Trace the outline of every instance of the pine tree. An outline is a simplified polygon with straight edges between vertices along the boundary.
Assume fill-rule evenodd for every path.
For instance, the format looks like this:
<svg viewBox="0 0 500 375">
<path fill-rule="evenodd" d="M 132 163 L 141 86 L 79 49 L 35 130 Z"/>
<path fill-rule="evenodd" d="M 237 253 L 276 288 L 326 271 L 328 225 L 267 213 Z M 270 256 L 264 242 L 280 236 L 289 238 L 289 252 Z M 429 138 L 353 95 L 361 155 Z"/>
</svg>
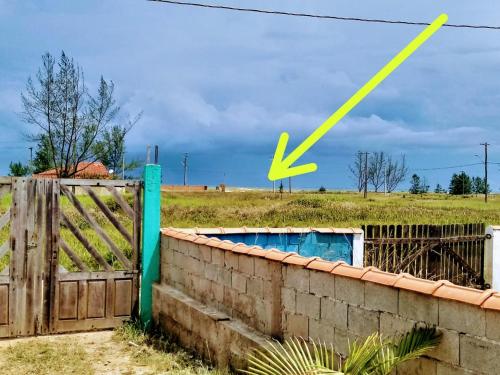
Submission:
<svg viewBox="0 0 500 375">
<path fill-rule="evenodd" d="M 450 183 L 449 189 L 449 193 L 453 195 L 460 195 L 471 194 L 473 190 L 472 189 L 472 181 L 470 177 L 463 171 L 458 174 L 453 174 Z"/>
</svg>

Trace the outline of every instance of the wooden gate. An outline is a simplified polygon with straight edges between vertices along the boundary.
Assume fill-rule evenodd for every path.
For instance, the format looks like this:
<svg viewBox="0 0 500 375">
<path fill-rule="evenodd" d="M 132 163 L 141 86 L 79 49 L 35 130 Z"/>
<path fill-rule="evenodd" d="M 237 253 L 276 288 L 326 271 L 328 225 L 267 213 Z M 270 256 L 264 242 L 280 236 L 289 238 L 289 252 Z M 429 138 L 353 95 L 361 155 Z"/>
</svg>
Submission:
<svg viewBox="0 0 500 375">
<path fill-rule="evenodd" d="M 0 337 L 9 337 L 111 328 L 117 325 L 137 312 L 139 288 L 139 260 L 141 217 L 141 185 L 139 181 L 40 179 L 22 178 L 0 178 Z"/>
<path fill-rule="evenodd" d="M 484 280 L 484 250 L 485 228 L 484 224 L 450 224 L 446 225 L 366 225 L 362 227 L 365 233 L 365 247 L 364 252 L 365 266 L 375 266 L 385 271 L 398 273 L 405 272 L 418 277 L 435 280 L 444 279 L 459 285 L 474 287 L 482 289 L 486 287 Z"/>
</svg>

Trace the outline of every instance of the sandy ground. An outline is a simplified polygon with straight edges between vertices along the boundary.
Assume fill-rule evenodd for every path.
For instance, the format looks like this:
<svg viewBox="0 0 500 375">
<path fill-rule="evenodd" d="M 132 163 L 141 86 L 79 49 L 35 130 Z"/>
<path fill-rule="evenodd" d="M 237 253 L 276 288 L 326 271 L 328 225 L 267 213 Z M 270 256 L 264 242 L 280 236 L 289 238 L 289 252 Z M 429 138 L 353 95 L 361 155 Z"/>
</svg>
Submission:
<svg viewBox="0 0 500 375">
<path fill-rule="evenodd" d="M 127 343 L 119 342 L 112 340 L 113 335 L 113 331 L 103 331 L 99 332 L 95 332 L 47 336 L 43 336 L 32 338 L 27 338 L 4 340 L 0 340 L 0 349 L 19 342 L 28 340 L 34 342 L 49 341 L 76 342 L 85 348 L 88 354 L 92 359 L 95 374 L 105 374 L 109 375 L 120 374 L 145 374 L 150 372 L 149 368 L 137 366 L 131 363 L 130 358 L 129 351 L 127 351 Z"/>
</svg>

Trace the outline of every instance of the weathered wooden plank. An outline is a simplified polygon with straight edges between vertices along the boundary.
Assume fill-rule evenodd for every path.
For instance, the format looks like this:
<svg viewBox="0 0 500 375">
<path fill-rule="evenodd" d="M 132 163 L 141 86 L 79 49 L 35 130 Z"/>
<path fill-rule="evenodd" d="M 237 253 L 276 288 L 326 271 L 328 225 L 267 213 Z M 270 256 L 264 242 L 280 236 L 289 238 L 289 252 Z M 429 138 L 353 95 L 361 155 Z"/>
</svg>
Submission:
<svg viewBox="0 0 500 375">
<path fill-rule="evenodd" d="M 49 182 L 52 186 L 51 196 L 46 198 L 52 200 L 50 216 L 51 224 L 50 241 L 51 239 L 50 273 L 50 295 L 49 297 L 51 302 L 50 307 L 50 331 L 54 332 L 57 328 L 56 324 L 59 316 L 59 307 L 60 303 L 59 284 L 57 281 L 59 261 L 60 235 L 60 185 L 58 180 L 54 180 Z"/>
<path fill-rule="evenodd" d="M 54 333 L 60 333 L 79 332 L 86 331 L 88 332 L 115 328 L 124 325 L 122 324 L 131 318 L 129 317 L 114 317 L 116 318 L 105 319 L 101 318 L 81 320 L 59 320 L 57 326 L 57 330 L 54 331 Z"/>
<path fill-rule="evenodd" d="M 108 271 L 112 271 L 112 268 L 107 262 L 104 258 L 99 252 L 85 237 L 80 231 L 67 217 L 62 211 L 61 216 L 63 224 L 67 227 L 97 262 L 103 268 Z"/>
<path fill-rule="evenodd" d="M 106 188 L 112 195 L 116 201 L 128 217 L 133 220 L 135 216 L 134 210 L 133 210 L 123 197 L 114 187 L 110 186 Z"/>
<path fill-rule="evenodd" d="M 101 280 L 124 279 L 131 279 L 137 275 L 137 272 L 123 271 L 117 271 L 107 272 L 101 271 L 103 272 L 70 272 L 58 275 L 58 281 L 78 281 L 89 280 L 87 281 L 96 280 Z"/>
<path fill-rule="evenodd" d="M 132 264 L 133 270 L 140 271 L 140 258 L 141 240 L 142 218 L 142 206 L 141 202 L 142 196 L 142 184 L 138 181 L 135 186 L 134 197 L 134 214 L 135 214 L 133 222 L 133 237 L 134 243 L 132 255 Z M 138 316 L 139 312 L 139 300 L 140 278 L 135 276 L 133 283 L 132 298 L 132 312 L 133 316 Z"/>
<path fill-rule="evenodd" d="M 87 316 L 89 318 L 105 318 L 106 308 L 106 280 L 100 280 L 96 281 L 89 281 L 87 285 L 88 285 L 88 300 L 87 309 L 88 307 Z"/>
<path fill-rule="evenodd" d="M 131 269 L 131 263 L 118 247 L 115 244 L 107 234 L 98 224 L 95 220 L 86 210 L 70 190 L 67 187 L 61 186 L 61 189 L 71 202 L 73 205 L 91 226 L 98 235 L 108 246 L 111 251 L 125 268 L 126 269 Z"/>
<path fill-rule="evenodd" d="M 78 282 L 59 282 L 59 292 L 58 299 L 59 303 L 58 310 L 59 320 L 73 319 L 77 320 L 78 314 Z"/>
<path fill-rule="evenodd" d="M 10 260 L 10 276 L 9 293 L 12 299 L 9 306 L 10 336 L 22 336 L 24 333 L 24 317 L 26 310 L 26 261 L 27 256 L 26 252 L 27 230 L 26 224 L 27 210 L 27 179 L 23 178 L 15 178 L 13 181 L 13 192 L 11 212 L 11 246 L 12 252 Z"/>
<path fill-rule="evenodd" d="M 71 260 L 78 268 L 81 271 L 89 271 L 88 267 L 85 264 L 80 258 L 69 246 L 64 240 L 64 239 L 60 238 L 60 243 L 61 247 Z"/>
<path fill-rule="evenodd" d="M 60 179 L 60 184 L 66 186 L 89 186 L 98 187 L 102 186 L 104 187 L 108 186 L 115 187 L 121 187 L 134 186 L 137 180 L 108 180 L 86 179 Z"/>
<path fill-rule="evenodd" d="M 9 323 L 9 289 L 8 285 L 0 285 L 0 326 L 3 325 L 8 325 Z"/>
<path fill-rule="evenodd" d="M 42 333 L 46 334 L 50 332 L 50 314 L 52 301 L 50 300 L 51 280 L 51 268 L 52 246 L 52 221 L 50 216 L 52 212 L 53 182 L 48 180 L 43 180 L 45 193 L 44 206 L 43 212 L 45 233 L 44 240 L 43 274 L 43 288 L 42 295 L 43 297 L 41 329 Z"/>
<path fill-rule="evenodd" d="M 113 225 L 124 238 L 130 243 L 133 248 L 134 245 L 130 234 L 114 215 L 105 203 L 102 202 L 102 201 L 91 188 L 87 187 L 83 188 L 99 208 Z"/>
<path fill-rule="evenodd" d="M 132 312 L 132 295 L 133 289 L 132 280 L 116 280 L 115 283 L 114 313 L 114 316 L 130 316 Z"/>
<path fill-rule="evenodd" d="M 87 280 L 83 280 L 78 282 L 78 320 L 84 320 L 87 318 L 88 296 L 88 282 Z"/>
<path fill-rule="evenodd" d="M 1 176 L 0 179 L 0 185 L 8 185 L 12 184 L 13 177 L 7 176 Z"/>
</svg>

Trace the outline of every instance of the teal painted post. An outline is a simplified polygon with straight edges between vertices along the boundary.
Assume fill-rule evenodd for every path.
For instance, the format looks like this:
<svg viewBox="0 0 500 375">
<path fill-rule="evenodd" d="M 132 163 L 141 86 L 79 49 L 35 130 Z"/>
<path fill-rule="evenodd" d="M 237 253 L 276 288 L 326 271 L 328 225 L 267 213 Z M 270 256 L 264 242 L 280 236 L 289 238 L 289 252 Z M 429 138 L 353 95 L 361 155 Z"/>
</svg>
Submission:
<svg viewBox="0 0 500 375">
<path fill-rule="evenodd" d="M 159 281 L 160 271 L 160 220 L 161 198 L 160 194 L 161 176 L 161 165 L 147 164 L 144 169 L 143 209 L 142 248 L 142 270 L 141 287 L 140 310 L 140 317 L 142 322 L 145 326 L 149 326 L 152 322 L 152 284 Z"/>
</svg>

